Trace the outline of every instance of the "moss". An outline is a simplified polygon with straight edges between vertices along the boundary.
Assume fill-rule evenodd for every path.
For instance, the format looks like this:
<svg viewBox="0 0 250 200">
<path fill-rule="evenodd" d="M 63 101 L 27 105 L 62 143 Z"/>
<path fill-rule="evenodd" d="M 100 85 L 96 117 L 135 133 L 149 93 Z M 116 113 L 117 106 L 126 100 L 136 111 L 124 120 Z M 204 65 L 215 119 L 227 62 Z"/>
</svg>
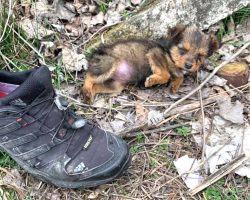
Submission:
<svg viewBox="0 0 250 200">
<path fill-rule="evenodd" d="M 104 39 L 105 39 L 105 43 L 110 43 L 116 41 L 116 40 L 134 38 L 144 38 L 149 36 L 150 34 L 149 32 L 138 30 L 139 29 L 135 26 L 124 22 L 122 23 L 117 25 L 113 27 L 103 35 Z M 91 49 L 96 48 L 100 45 L 101 41 L 100 35 L 96 37 L 95 37 L 86 45 L 87 49 Z"/>
</svg>

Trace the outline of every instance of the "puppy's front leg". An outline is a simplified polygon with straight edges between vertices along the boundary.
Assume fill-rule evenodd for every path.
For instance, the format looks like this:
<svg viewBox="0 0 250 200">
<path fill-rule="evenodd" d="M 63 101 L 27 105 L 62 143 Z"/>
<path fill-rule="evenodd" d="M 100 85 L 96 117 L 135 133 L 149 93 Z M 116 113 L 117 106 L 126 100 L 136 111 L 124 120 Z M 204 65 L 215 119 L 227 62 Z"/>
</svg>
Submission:
<svg viewBox="0 0 250 200">
<path fill-rule="evenodd" d="M 181 76 L 175 77 L 171 82 L 171 90 L 173 94 L 176 94 L 182 84 L 184 80 L 184 76 L 182 74 Z"/>
<path fill-rule="evenodd" d="M 167 65 L 167 61 L 165 57 L 163 52 L 159 49 L 157 48 L 153 48 L 155 49 L 150 50 L 146 55 L 147 58 L 153 74 L 148 77 L 147 78 L 144 84 L 146 86 L 144 87 L 149 87 L 160 84 L 164 84 L 168 82 L 170 77 L 170 73 L 168 72 Z"/>
</svg>

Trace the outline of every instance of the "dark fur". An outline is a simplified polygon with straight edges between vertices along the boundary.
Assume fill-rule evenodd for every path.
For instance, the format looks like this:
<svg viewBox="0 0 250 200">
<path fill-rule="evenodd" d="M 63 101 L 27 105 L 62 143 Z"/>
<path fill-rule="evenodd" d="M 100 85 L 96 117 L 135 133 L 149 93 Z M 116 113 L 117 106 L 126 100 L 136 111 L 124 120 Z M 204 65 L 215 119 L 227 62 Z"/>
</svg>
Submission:
<svg viewBox="0 0 250 200">
<path fill-rule="evenodd" d="M 219 46 L 219 42 L 215 35 L 207 35 L 201 32 L 195 27 L 181 25 L 177 25 L 176 27 L 169 30 L 168 36 L 155 41 L 144 39 L 133 39 L 121 41 L 107 45 L 102 45 L 97 49 L 93 53 L 89 59 L 89 64 L 88 71 L 83 88 L 83 93 L 85 96 L 86 100 L 92 100 L 96 93 L 118 93 L 122 91 L 125 86 L 129 84 L 132 85 L 144 84 L 145 87 L 150 87 L 154 85 L 167 83 L 170 79 L 172 83 L 172 91 L 173 93 L 177 92 L 183 81 L 183 70 L 191 72 L 196 72 L 203 63 L 205 58 L 211 55 Z M 123 73 L 128 71 L 127 75 Z"/>
</svg>

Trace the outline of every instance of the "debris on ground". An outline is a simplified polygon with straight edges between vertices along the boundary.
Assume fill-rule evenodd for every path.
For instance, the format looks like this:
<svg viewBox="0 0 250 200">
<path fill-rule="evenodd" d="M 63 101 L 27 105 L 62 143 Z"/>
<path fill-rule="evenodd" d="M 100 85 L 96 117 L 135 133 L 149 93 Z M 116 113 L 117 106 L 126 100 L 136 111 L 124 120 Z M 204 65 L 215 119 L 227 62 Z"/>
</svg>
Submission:
<svg viewBox="0 0 250 200">
<path fill-rule="evenodd" d="M 21 4 L 16 4 L 14 10 L 16 23 L 26 32 L 27 39 L 45 59 L 52 73 L 53 83 L 68 100 L 78 114 L 95 122 L 103 129 L 119 134 L 129 143 L 132 156 L 132 163 L 128 171 L 111 183 L 106 185 L 104 190 L 97 188 L 75 190 L 58 188 L 49 184 L 41 182 L 19 169 L 16 169 L 19 174 L 14 179 L 6 178 L 7 174 L 0 169 L 1 184 L 5 187 L 10 187 L 21 196 L 29 192 L 29 198 L 40 199 L 182 199 L 191 199 L 186 188 L 195 189 L 203 184 L 205 180 L 244 153 L 250 152 L 250 77 L 248 72 L 250 64 L 250 47 L 247 48 L 235 59 L 228 66 L 240 67 L 244 68 L 240 74 L 225 74 L 221 70 L 196 93 L 168 112 L 165 112 L 170 106 L 191 92 L 204 81 L 219 64 L 230 59 L 232 55 L 250 39 L 250 16 L 238 24 L 230 22 L 224 29 L 229 31 L 222 36 L 222 46 L 207 62 L 205 67 L 200 70 L 198 74 L 190 74 L 185 76 L 185 81 L 176 95 L 171 94 L 169 85 L 163 85 L 150 88 L 127 87 L 122 93 L 116 96 L 98 94 L 91 106 L 82 101 L 81 88 L 87 68 L 87 59 L 93 51 L 85 46 L 95 34 L 102 34 L 107 29 L 131 16 L 145 1 L 135 0 L 96 1 L 92 0 L 39 0 L 35 1 L 27 0 L 21 0 Z M 233 187 L 245 188 L 242 193 L 249 194 L 247 178 L 250 178 L 250 161 L 246 161 L 228 175 L 223 189 Z M 41 62 L 32 49 L 27 62 L 35 67 Z M 205 192 L 196 194 L 192 199 L 205 199 Z M 220 31 L 221 25 L 215 25 L 215 32 Z M 239 199 L 243 199 L 243 194 L 237 193 Z M 8 67 L 6 62 L 1 62 Z"/>
</svg>

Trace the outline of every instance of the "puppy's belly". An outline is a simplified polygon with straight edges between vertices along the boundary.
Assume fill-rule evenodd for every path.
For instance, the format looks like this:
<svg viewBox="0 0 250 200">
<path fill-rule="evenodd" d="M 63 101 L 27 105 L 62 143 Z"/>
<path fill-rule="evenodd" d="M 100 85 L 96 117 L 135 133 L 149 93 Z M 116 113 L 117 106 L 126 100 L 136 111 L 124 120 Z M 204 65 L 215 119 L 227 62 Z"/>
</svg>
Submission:
<svg viewBox="0 0 250 200">
<path fill-rule="evenodd" d="M 115 72 L 114 76 L 114 80 L 121 82 L 119 83 L 127 84 L 132 83 L 136 72 L 132 65 L 128 63 L 125 61 L 124 61 L 120 63 Z"/>
</svg>

